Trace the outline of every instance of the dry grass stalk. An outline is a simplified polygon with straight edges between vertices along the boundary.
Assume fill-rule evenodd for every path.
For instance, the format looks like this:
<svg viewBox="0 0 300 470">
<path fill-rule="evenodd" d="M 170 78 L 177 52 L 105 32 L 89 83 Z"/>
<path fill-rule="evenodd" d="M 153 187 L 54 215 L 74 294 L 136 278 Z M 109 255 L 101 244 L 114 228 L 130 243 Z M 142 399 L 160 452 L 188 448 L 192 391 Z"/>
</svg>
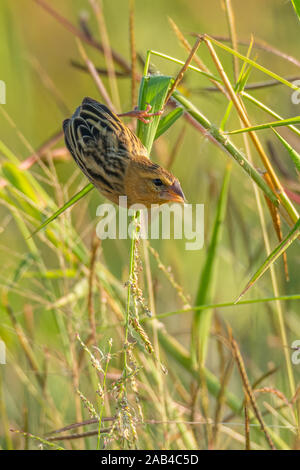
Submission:
<svg viewBox="0 0 300 470">
<path fill-rule="evenodd" d="M 88 36 L 77 28 L 70 22 L 56 11 L 56 10 L 51 7 L 43 0 L 33 0 L 43 8 L 61 24 L 65 28 L 82 41 L 93 47 L 98 50 L 102 53 L 104 53 L 104 48 L 101 43 Z M 121 68 L 130 74 L 130 67 L 128 63 L 119 54 L 112 50 L 112 56 L 116 63 L 118 63 Z"/>
<path fill-rule="evenodd" d="M 234 338 L 233 338 L 231 329 L 228 328 L 228 333 L 232 350 L 233 356 L 236 361 L 240 374 L 243 384 L 244 391 L 245 395 L 249 400 L 252 406 L 255 415 L 261 426 L 261 428 L 265 435 L 267 441 L 269 445 L 272 450 L 276 450 L 276 449 L 263 420 L 261 413 L 257 405 L 255 397 L 248 378 L 243 360 L 237 344 Z"/>
<path fill-rule="evenodd" d="M 109 37 L 107 31 L 102 8 L 98 0 L 88 0 L 95 14 L 98 24 L 98 26 L 102 42 L 103 52 L 106 62 L 109 80 L 111 94 L 118 110 L 121 109 L 119 93 L 118 88 L 114 66 L 113 54 L 110 45 Z"/>
<path fill-rule="evenodd" d="M 137 57 L 135 42 L 134 15 L 134 6 L 135 2 L 134 0 L 130 0 L 130 5 L 129 28 L 130 40 L 131 62 L 131 106 L 133 110 L 137 103 L 136 74 Z"/>
<path fill-rule="evenodd" d="M 112 102 L 104 85 L 100 77 L 97 72 L 96 68 L 93 63 L 88 57 L 83 47 L 81 42 L 77 38 L 77 44 L 79 51 L 79 52 L 87 67 L 97 87 L 100 94 L 109 108 L 114 112 L 116 113 L 116 109 Z"/>
<path fill-rule="evenodd" d="M 238 50 L 238 44 L 236 32 L 235 22 L 235 18 L 231 0 L 225 0 L 225 8 L 230 34 L 232 47 L 234 50 Z M 233 65 L 235 81 L 237 82 L 239 74 L 239 67 L 238 58 L 235 56 L 233 56 Z"/>
<path fill-rule="evenodd" d="M 24 332 L 21 326 L 18 322 L 10 306 L 9 306 L 4 299 L 4 304 L 7 312 L 12 323 L 20 344 L 25 354 L 25 356 L 42 390 L 44 390 L 45 383 L 45 379 L 39 370 L 39 366 L 36 360 L 33 352 L 27 337 Z"/>
<path fill-rule="evenodd" d="M 281 222 L 278 210 L 270 201 L 266 196 L 265 199 L 268 205 L 270 212 L 277 237 L 280 243 L 283 239 L 281 226 Z M 287 260 L 287 254 L 285 251 L 282 256 L 283 256 L 284 268 L 286 281 L 289 281 L 289 276 Z M 271 180 L 269 173 L 265 172 L 263 176 L 265 180 L 271 188 L 272 183 Z"/>
<path fill-rule="evenodd" d="M 93 302 L 93 290 L 95 278 L 95 269 L 96 259 L 97 253 L 101 243 L 94 231 L 93 235 L 92 240 L 90 260 L 89 282 L 88 299 L 88 314 L 92 339 L 92 343 L 96 344 L 96 329 L 95 312 Z"/>
<path fill-rule="evenodd" d="M 190 307 L 190 301 L 183 291 L 183 287 L 176 281 L 173 274 L 171 270 L 164 265 L 157 251 L 151 246 L 149 242 L 148 241 L 147 245 L 150 252 L 153 256 L 157 262 L 158 267 L 165 275 L 175 290 L 185 306 Z"/>
<path fill-rule="evenodd" d="M 184 75 L 184 74 L 188 68 L 194 57 L 197 51 L 199 46 L 203 39 L 202 37 L 198 37 L 193 47 L 190 52 L 188 57 L 185 63 L 180 70 L 171 88 L 168 93 L 165 102 L 166 104 L 170 98 L 175 90 L 176 90 Z"/>
<path fill-rule="evenodd" d="M 189 43 L 184 36 L 175 22 L 169 17 L 168 19 L 170 24 L 178 39 L 182 44 L 185 49 L 190 53 L 192 49 L 192 48 Z M 197 66 L 206 73 L 210 74 L 210 70 L 208 68 L 197 55 L 194 55 L 193 59 Z M 223 94 L 229 98 L 227 93 L 223 86 L 218 82 L 213 80 L 212 80 L 212 82 Z"/>
<path fill-rule="evenodd" d="M 245 419 L 245 449 L 247 450 L 251 450 L 250 428 L 249 414 L 248 409 L 248 400 L 246 397 L 244 409 Z"/>
<path fill-rule="evenodd" d="M 221 381 L 221 385 L 219 393 L 217 399 L 214 422 L 213 433 L 213 447 L 216 448 L 217 444 L 218 435 L 220 430 L 220 425 L 222 413 L 222 409 L 226 401 L 226 397 L 225 392 L 231 376 L 234 362 L 231 357 L 222 375 Z"/>
</svg>

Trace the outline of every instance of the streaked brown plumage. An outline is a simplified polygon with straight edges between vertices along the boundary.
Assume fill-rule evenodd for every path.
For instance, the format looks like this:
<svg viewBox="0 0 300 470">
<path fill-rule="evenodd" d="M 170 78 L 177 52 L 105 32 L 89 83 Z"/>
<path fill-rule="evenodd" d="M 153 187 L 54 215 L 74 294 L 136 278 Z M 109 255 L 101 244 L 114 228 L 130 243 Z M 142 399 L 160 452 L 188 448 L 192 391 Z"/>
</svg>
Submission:
<svg viewBox="0 0 300 470">
<path fill-rule="evenodd" d="M 136 135 L 111 111 L 104 105 L 90 98 L 85 98 L 70 119 L 66 119 L 63 123 L 66 145 L 75 161 L 86 176 L 105 197 L 118 205 L 119 196 L 127 196 L 127 203 L 128 207 L 134 204 L 144 204 L 147 208 L 154 204 L 162 204 L 168 202 L 184 202 L 184 196 L 178 180 L 172 174 L 149 159 L 146 149 Z"/>
</svg>

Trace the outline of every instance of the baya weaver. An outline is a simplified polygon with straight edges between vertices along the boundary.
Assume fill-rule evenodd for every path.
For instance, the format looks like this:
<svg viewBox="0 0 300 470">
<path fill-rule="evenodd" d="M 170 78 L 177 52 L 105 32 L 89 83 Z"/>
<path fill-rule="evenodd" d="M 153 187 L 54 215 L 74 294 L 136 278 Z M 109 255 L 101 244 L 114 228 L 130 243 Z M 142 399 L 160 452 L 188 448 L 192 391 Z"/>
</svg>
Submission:
<svg viewBox="0 0 300 470">
<path fill-rule="evenodd" d="M 149 207 L 153 204 L 161 204 L 169 202 L 184 202 L 184 196 L 179 181 L 168 171 L 152 161 L 148 157 L 147 151 L 137 136 L 120 120 L 118 116 L 105 106 L 90 98 L 85 98 L 70 119 L 66 119 L 63 123 L 66 145 L 75 161 L 86 176 L 105 197 L 114 203 L 118 203 L 120 196 L 127 196 L 127 205 L 140 204 Z"/>
</svg>

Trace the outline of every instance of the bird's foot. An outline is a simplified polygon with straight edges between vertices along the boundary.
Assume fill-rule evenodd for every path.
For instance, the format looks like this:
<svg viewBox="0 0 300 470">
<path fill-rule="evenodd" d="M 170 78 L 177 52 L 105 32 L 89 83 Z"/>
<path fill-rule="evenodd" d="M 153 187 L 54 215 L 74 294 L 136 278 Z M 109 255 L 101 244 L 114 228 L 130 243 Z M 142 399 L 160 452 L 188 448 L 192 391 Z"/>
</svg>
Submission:
<svg viewBox="0 0 300 470">
<path fill-rule="evenodd" d="M 120 116 L 126 116 L 136 118 L 138 119 L 144 123 L 148 123 L 150 122 L 152 117 L 161 115 L 163 112 L 162 110 L 154 113 L 150 113 L 150 112 L 152 108 L 150 104 L 147 104 L 147 106 L 145 110 L 141 110 L 136 107 L 131 111 L 117 115 Z"/>
</svg>

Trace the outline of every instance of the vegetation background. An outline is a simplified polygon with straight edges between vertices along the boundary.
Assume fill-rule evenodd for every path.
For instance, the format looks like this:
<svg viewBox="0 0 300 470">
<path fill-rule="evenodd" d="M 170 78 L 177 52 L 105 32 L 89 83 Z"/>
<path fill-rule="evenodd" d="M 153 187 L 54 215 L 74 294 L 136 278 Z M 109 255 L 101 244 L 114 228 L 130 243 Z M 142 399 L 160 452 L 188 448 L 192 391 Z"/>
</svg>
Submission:
<svg viewBox="0 0 300 470">
<path fill-rule="evenodd" d="M 234 19 L 236 38 L 247 42 L 238 49 L 245 56 L 252 36 L 296 59 L 294 63 L 263 48 L 253 47 L 251 58 L 282 77 L 299 77 L 299 20 L 290 2 L 279 0 L 253 0 L 249 2 L 159 0 L 129 2 L 122 0 L 91 2 L 87 0 L 17 1 L 1 0 L 0 33 L 1 80 L 6 83 L 6 104 L 1 106 L 1 143 L 0 154 L 5 187 L 1 186 L 0 229 L 1 273 L 0 337 L 6 344 L 6 364 L 0 365 L 0 446 L 4 449 L 23 449 L 55 446 L 75 448 L 217 449 L 269 448 L 271 439 L 276 448 L 294 448 L 299 446 L 296 391 L 300 376 L 300 365 L 290 364 L 291 375 L 287 369 L 287 357 L 292 355 L 291 342 L 300 338 L 299 300 L 253 303 L 208 309 L 209 330 L 205 332 L 208 349 L 205 357 L 193 363 L 189 354 L 195 317 L 192 309 L 159 320 L 165 325 L 166 336 L 162 339 L 160 324 L 151 320 L 142 323 L 156 352 L 148 354 L 145 332 L 124 324 L 129 274 L 130 240 L 108 240 L 98 245 L 94 235 L 97 205 L 103 200 L 97 191 L 91 192 L 42 232 L 32 238 L 27 238 L 38 225 L 86 184 L 86 180 L 64 149 L 62 137 L 40 154 L 40 162 L 16 173 L 17 161 L 24 161 L 61 129 L 61 125 L 87 95 L 104 102 L 90 74 L 74 66 L 74 62 L 84 64 L 75 35 L 42 7 L 45 3 L 80 30 L 86 25 L 96 41 L 105 42 L 130 65 L 132 53 L 129 34 L 130 8 L 134 19 L 135 48 L 139 57 L 135 66 L 141 75 L 147 50 L 155 50 L 184 61 L 188 55 L 173 30 L 169 18 L 175 22 L 191 45 L 195 42 L 192 31 L 220 37 L 230 37 L 230 20 Z M 133 304 L 139 303 L 140 319 L 145 318 L 145 303 L 157 315 L 195 305 L 209 251 L 228 156 L 182 117 L 153 146 L 151 158 L 166 167 L 172 158 L 172 172 L 177 176 L 190 203 L 203 203 L 205 207 L 205 247 L 198 251 L 186 251 L 182 240 L 151 240 L 155 256 L 140 244 L 136 272 L 141 293 L 132 290 Z M 233 303 L 266 257 L 264 237 L 268 237 L 272 250 L 278 242 L 265 199 L 261 199 L 267 229 L 263 232 L 251 178 L 233 163 L 222 232 L 213 255 L 214 271 L 203 297 L 203 304 Z M 276 294 L 269 270 L 244 297 L 246 301 L 278 296 L 299 295 L 299 245 L 296 241 L 286 253 L 290 280 L 286 282 L 282 257 L 275 264 Z M 178 89 L 213 123 L 219 127 L 229 102 L 221 93 L 206 89 L 213 86 L 204 76 L 188 71 Z M 284 187 L 293 192 L 295 208 L 299 206 L 299 180 L 288 152 L 270 129 L 259 131 L 259 136 Z M 299 114 L 299 107 L 291 101 L 292 89 L 280 84 L 248 91 L 256 98 L 285 118 Z M 119 112 L 129 111 L 133 105 L 131 72 L 115 79 L 99 75 Z M 75 439 L 46 440 L 48 432 L 92 418 L 96 422 L 64 431 L 63 435 L 91 433 Z M 162 74 L 176 77 L 181 65 L 153 56 L 151 61 Z M 83 42 L 86 53 L 95 66 L 106 69 L 109 56 Z M 246 103 L 252 125 L 274 120 L 258 107 Z M 218 55 L 229 78 L 234 83 L 233 56 L 218 48 Z M 197 54 L 217 77 L 217 71 L 207 48 L 202 43 Z M 299 136 L 282 126 L 279 133 L 300 153 Z M 273 80 L 253 67 L 246 85 Z M 234 109 L 226 125 L 228 131 L 242 127 Z M 257 387 L 255 402 L 267 428 L 262 432 L 251 400 Z M 230 334 L 231 329 L 246 369 L 242 374 Z M 288 343 L 282 345 L 282 327 L 277 327 L 280 308 Z M 238 149 L 245 151 L 243 134 L 231 137 Z M 254 147 L 250 144 L 255 167 L 262 168 Z M 245 373 L 252 385 L 251 393 L 245 392 Z M 101 8 L 100 21 L 96 14 L 95 3 Z M 90 336 L 95 316 L 96 336 Z M 285 236 L 289 230 L 283 219 L 282 230 Z M 125 343 L 125 332 L 129 332 L 129 348 Z M 114 71 L 125 72 L 116 62 Z M 88 346 L 86 352 L 76 335 Z M 124 343 L 128 362 L 124 365 Z M 242 407 L 246 393 L 246 412 Z M 230 5 L 234 16 L 228 15 Z"/>
</svg>

